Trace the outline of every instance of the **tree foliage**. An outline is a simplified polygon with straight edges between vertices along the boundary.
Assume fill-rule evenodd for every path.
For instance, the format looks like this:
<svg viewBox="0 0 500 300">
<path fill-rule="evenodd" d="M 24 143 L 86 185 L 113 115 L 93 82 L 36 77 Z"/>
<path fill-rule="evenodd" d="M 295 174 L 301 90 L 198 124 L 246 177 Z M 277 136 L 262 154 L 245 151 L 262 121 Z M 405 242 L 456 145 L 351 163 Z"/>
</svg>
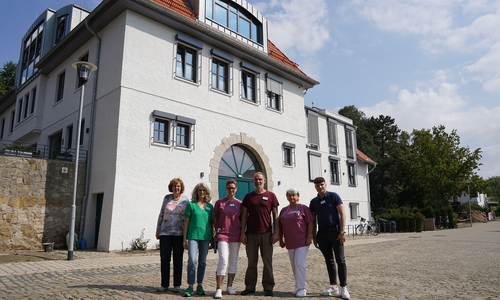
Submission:
<svg viewBox="0 0 500 300">
<path fill-rule="evenodd" d="M 370 157 L 377 163 L 377 167 L 370 175 L 370 186 L 372 205 L 372 209 L 383 208 L 414 207 L 436 209 L 449 206 L 452 199 L 456 199 L 467 192 L 468 186 L 473 191 L 488 191 L 488 183 L 474 172 L 480 167 L 481 152 L 480 148 L 474 150 L 460 146 L 460 138 L 455 130 L 447 132 L 445 126 L 441 125 L 429 129 L 414 130 L 410 133 L 400 130 L 392 117 L 381 115 L 377 117 L 366 118 L 364 113 L 352 105 L 340 109 L 338 113 L 352 119 L 357 128 L 357 145 L 359 149 Z M 467 186 L 467 179 L 471 179 L 471 184 Z"/>
<path fill-rule="evenodd" d="M 0 98 L 4 95 L 14 87 L 15 79 L 15 74 L 17 65 L 11 61 L 4 64 L 2 69 L 0 71 Z"/>
</svg>

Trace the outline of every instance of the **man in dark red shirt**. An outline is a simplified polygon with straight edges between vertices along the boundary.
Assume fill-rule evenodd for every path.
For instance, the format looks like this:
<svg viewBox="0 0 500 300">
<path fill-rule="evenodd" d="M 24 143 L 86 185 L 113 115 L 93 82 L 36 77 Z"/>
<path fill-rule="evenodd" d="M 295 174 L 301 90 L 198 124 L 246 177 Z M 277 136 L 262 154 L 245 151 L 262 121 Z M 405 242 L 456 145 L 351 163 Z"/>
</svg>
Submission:
<svg viewBox="0 0 500 300">
<path fill-rule="evenodd" d="M 240 240 L 246 246 L 246 250 L 248 261 L 248 265 L 245 276 L 245 290 L 241 292 L 241 295 L 247 295 L 255 293 L 257 278 L 257 268 L 259 248 L 262 257 L 263 265 L 263 271 L 262 280 L 265 296 L 273 296 L 273 289 L 275 284 L 272 264 L 273 246 L 279 239 L 279 232 L 277 224 L 278 213 L 276 208 L 280 205 L 275 194 L 264 189 L 266 181 L 264 175 L 260 172 L 256 172 L 253 178 L 253 182 L 255 189 L 244 197 L 242 204 L 243 210 L 242 215 Z"/>
</svg>

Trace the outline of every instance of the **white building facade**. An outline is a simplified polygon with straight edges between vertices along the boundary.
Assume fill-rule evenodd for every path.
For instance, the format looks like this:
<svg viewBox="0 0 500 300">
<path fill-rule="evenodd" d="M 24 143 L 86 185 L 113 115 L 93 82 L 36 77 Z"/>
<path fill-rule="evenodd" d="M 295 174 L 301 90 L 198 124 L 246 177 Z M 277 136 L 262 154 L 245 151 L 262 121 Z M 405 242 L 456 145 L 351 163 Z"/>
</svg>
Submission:
<svg viewBox="0 0 500 300">
<path fill-rule="evenodd" d="M 72 4 L 58 11 L 49 10 L 35 22 L 27 35 L 44 32 L 39 58 L 25 57 L 27 43 L 23 40 L 17 78 L 15 94 L 0 99 L 0 143 L 6 145 L 13 142 L 35 146 L 43 158 L 56 159 L 80 146 L 87 163 L 87 184 L 81 231 L 89 246 L 101 251 L 123 249 L 145 229 L 145 237 L 154 240 L 157 216 L 170 179 L 177 177 L 185 182 L 187 196 L 198 182 L 206 182 L 211 187 L 213 200 L 225 196 L 225 181 L 230 178 L 237 179 L 239 187 L 238 198 L 254 188 L 250 178 L 258 170 L 267 176 L 267 188 L 277 194 L 282 208 L 287 205 L 286 190 L 293 187 L 300 191 L 302 203 L 308 203 L 316 194 L 311 180 L 321 175 L 330 183 L 329 189 L 338 192 L 344 201 L 351 225 L 358 224 L 358 216 L 369 217 L 370 213 L 368 173 L 376 164 L 356 149 L 355 129 L 351 120 L 326 110 L 304 107 L 304 92 L 319 83 L 305 74 L 267 38 L 267 20 L 245 0 L 194 0 L 186 1 L 104 0 L 92 13 Z M 81 139 L 77 141 L 80 88 L 72 62 L 84 60 L 99 66 L 85 86 Z"/>
</svg>

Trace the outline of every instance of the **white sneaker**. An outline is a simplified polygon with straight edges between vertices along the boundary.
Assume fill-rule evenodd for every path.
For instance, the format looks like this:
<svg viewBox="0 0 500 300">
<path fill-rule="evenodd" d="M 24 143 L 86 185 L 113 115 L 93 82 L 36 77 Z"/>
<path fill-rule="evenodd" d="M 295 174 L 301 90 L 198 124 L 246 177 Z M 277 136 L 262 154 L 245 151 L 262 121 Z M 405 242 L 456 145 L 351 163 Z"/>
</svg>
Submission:
<svg viewBox="0 0 500 300">
<path fill-rule="evenodd" d="M 338 295 L 339 292 L 338 287 L 330 286 L 329 288 L 322 292 L 322 295 L 325 296 L 331 296 Z"/>
<path fill-rule="evenodd" d="M 296 295 L 299 290 L 300 289 L 295 289 L 292 293 L 292 295 Z"/>
<path fill-rule="evenodd" d="M 347 286 L 345 286 L 341 288 L 341 298 L 344 299 L 350 299 L 350 295 L 348 291 Z"/>
<path fill-rule="evenodd" d="M 232 286 L 228 286 L 230 287 L 227 287 L 227 293 L 231 295 L 236 295 L 236 291 L 234 290 Z"/>
<path fill-rule="evenodd" d="M 216 290 L 215 294 L 214 299 L 221 299 L 222 297 L 222 290 L 220 289 L 216 289 Z"/>
<path fill-rule="evenodd" d="M 299 297 L 305 297 L 306 295 L 306 291 L 305 289 L 301 289 L 297 291 L 296 296 Z"/>
</svg>

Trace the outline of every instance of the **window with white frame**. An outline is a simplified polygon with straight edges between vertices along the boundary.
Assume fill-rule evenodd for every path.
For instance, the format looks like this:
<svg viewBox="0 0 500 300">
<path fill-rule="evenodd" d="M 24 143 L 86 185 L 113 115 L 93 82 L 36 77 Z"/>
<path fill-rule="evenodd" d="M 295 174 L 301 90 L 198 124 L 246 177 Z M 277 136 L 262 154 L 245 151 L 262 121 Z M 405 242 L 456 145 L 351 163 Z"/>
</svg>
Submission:
<svg viewBox="0 0 500 300">
<path fill-rule="evenodd" d="M 250 64 L 245 62 L 241 62 L 241 97 L 242 99 L 250 101 L 254 103 L 258 103 L 257 83 L 259 74 L 260 74 L 260 69 Z"/>
<path fill-rule="evenodd" d="M 203 48 L 203 44 L 196 40 L 182 34 L 177 34 L 176 37 L 177 42 L 176 51 L 175 76 L 192 82 L 198 82 L 199 56 L 199 51 Z"/>
<path fill-rule="evenodd" d="M 321 160 L 321 153 L 314 152 L 312 151 L 308 151 L 309 174 L 309 180 L 312 181 L 317 177 L 321 177 L 322 175 Z"/>
<path fill-rule="evenodd" d="M 332 154 L 336 155 L 338 154 L 337 137 L 337 131 L 336 133 L 337 127 L 337 122 L 332 119 L 328 118 L 327 124 L 328 126 L 328 135 L 329 149 L 329 153 Z"/>
<path fill-rule="evenodd" d="M 348 180 L 349 187 L 350 186 L 355 186 L 357 185 L 356 178 L 356 166 L 355 162 L 347 161 Z"/>
<path fill-rule="evenodd" d="M 354 159 L 355 157 L 355 131 L 354 127 L 353 127 L 346 125 L 345 124 L 345 128 L 346 148 L 346 156 L 349 158 Z"/>
<path fill-rule="evenodd" d="M 317 113 L 310 110 L 307 110 L 308 132 L 308 148 L 314 149 L 317 150 L 319 149 L 319 136 L 318 119 L 318 115 Z"/>
<path fill-rule="evenodd" d="M 159 143 L 167 145 L 171 144 L 170 143 L 170 121 L 166 119 L 159 118 L 155 118 L 154 123 L 154 129 L 153 140 L 155 143 Z"/>
<path fill-rule="evenodd" d="M 18 105 L 17 109 L 18 113 L 17 118 L 17 123 L 19 123 L 22 119 L 22 114 L 23 102 L 23 98 L 22 97 L 19 101 L 18 99 Z"/>
<path fill-rule="evenodd" d="M 349 203 L 350 213 L 350 219 L 354 220 L 358 219 L 359 215 L 359 203 L 351 202 Z"/>
<path fill-rule="evenodd" d="M 31 94 L 31 99 L 30 114 L 33 114 L 35 110 L 35 106 L 36 94 L 37 90 L 36 87 L 32 89 Z"/>
<path fill-rule="evenodd" d="M 153 113 L 154 120 L 153 125 L 153 143 L 163 145 L 172 145 L 172 128 L 175 123 L 176 115 L 156 110 Z"/>
<path fill-rule="evenodd" d="M 193 149 L 194 145 L 194 127 L 197 120 L 161 111 L 156 110 L 152 112 L 154 117 L 152 132 L 153 134 L 152 139 L 152 143 L 158 145 L 166 145 L 170 146 L 173 145 L 178 148 L 185 149 Z"/>
<path fill-rule="evenodd" d="M 331 184 L 334 184 L 339 185 L 340 183 L 340 163 L 339 165 L 340 160 L 339 158 L 330 156 L 329 159 L 330 170 L 331 180 L 330 179 Z"/>
<path fill-rule="evenodd" d="M 23 42 L 23 52 L 21 64 L 20 79 L 20 83 L 23 84 L 27 80 L 33 76 L 37 71 L 35 64 L 39 61 L 41 57 L 43 36 L 44 28 L 44 23 L 42 20 L 33 30 Z"/>
<path fill-rule="evenodd" d="M 234 61 L 233 57 L 216 49 L 211 49 L 212 59 L 211 82 L 211 88 L 225 93 L 231 94 L 231 84 L 230 86 L 231 79 L 231 75 L 230 68 L 231 70 L 231 65 Z"/>
<path fill-rule="evenodd" d="M 62 100 L 64 95 L 65 76 L 65 72 L 63 72 L 58 75 L 57 80 L 56 97 L 56 101 L 54 102 L 58 102 Z"/>
<path fill-rule="evenodd" d="M 24 102 L 23 115 L 23 119 L 25 119 L 28 115 L 29 107 L 29 103 L 30 97 L 29 93 L 27 93 L 24 98 Z"/>
<path fill-rule="evenodd" d="M 197 50 L 193 49 L 178 43 L 177 49 L 176 70 L 176 76 L 195 82 L 197 77 L 196 78 Z"/>
<path fill-rule="evenodd" d="M 57 27 L 55 39 L 55 44 L 56 44 L 66 36 L 69 30 L 69 25 L 70 19 L 67 14 L 62 16 L 59 16 L 57 19 Z"/>
<path fill-rule="evenodd" d="M 245 9 L 233 1 L 227 0 L 206 0 L 206 17 L 220 25 L 225 27 L 245 37 L 258 43 L 262 44 L 262 26 L 261 22 Z"/>
<path fill-rule="evenodd" d="M 267 73 L 266 83 L 267 93 L 267 108 L 278 111 L 283 111 L 283 80 L 277 76 Z"/>
<path fill-rule="evenodd" d="M 291 167 L 295 166 L 295 144 L 286 142 L 285 142 L 282 144 L 283 148 L 283 165 L 286 166 Z"/>
</svg>

